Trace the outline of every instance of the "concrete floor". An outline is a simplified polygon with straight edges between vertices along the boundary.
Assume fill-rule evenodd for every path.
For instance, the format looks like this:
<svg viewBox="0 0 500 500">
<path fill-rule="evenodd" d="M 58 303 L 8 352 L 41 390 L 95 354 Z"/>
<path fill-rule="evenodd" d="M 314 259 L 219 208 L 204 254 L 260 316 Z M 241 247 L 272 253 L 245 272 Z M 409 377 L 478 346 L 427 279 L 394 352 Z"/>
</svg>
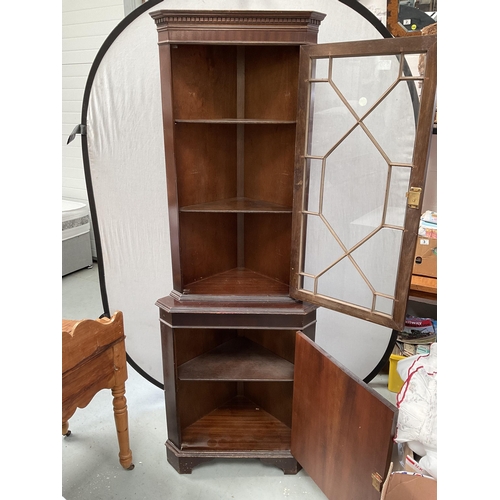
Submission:
<svg viewBox="0 0 500 500">
<path fill-rule="evenodd" d="M 198 465 L 190 475 L 180 475 L 167 463 L 165 445 L 167 437 L 163 391 L 148 381 L 129 366 L 126 394 L 129 417 L 130 446 L 135 467 L 132 471 L 125 471 L 118 462 L 118 448 L 113 415 L 111 391 L 99 392 L 85 409 L 78 409 L 70 421 L 71 436 L 62 438 L 62 495 L 67 500 L 106 500 L 116 498 L 122 500 L 142 499 L 147 500 L 167 499 L 212 500 L 232 499 L 239 500 L 294 499 L 325 500 L 325 496 L 303 469 L 296 475 L 284 475 L 280 469 L 262 464 L 259 460 L 215 460 Z M 68 319 L 97 318 L 103 313 L 100 293 L 97 264 L 91 269 L 85 269 L 71 274 L 62 278 L 62 316 Z M 396 395 L 387 390 L 387 374 L 380 374 L 369 384 L 394 404 Z"/>
</svg>

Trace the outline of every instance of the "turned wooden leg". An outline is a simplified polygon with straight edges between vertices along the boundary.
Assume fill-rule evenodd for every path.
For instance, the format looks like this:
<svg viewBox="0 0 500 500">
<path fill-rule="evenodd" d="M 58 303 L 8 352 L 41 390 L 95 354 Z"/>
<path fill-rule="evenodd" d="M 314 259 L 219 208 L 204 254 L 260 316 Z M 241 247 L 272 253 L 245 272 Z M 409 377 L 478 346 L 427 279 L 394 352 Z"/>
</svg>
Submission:
<svg viewBox="0 0 500 500">
<path fill-rule="evenodd" d="M 119 446 L 119 457 L 121 465 L 126 469 L 131 470 L 135 467 L 132 461 L 132 453 L 129 447 L 128 418 L 128 413 L 125 395 L 125 382 L 112 388 L 114 414 Z"/>
<path fill-rule="evenodd" d="M 62 423 L 62 435 L 67 436 L 68 436 L 72 433 L 71 432 L 69 429 L 69 421 L 66 421 Z"/>
</svg>

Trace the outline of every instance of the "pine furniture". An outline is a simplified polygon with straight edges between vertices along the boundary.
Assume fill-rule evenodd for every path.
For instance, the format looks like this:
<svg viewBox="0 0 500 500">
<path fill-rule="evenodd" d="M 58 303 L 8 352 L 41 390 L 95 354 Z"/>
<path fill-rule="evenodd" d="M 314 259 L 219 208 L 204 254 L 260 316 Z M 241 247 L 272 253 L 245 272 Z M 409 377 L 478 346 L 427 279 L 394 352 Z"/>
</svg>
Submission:
<svg viewBox="0 0 500 500">
<path fill-rule="evenodd" d="M 123 315 L 121 311 L 117 311 L 111 319 L 105 318 L 94 320 L 62 320 L 62 435 L 70 436 L 69 420 L 78 408 L 85 408 L 99 391 L 110 388 L 113 398 L 112 403 L 119 446 L 119 460 L 122 467 L 131 471 L 134 467 L 132 460 L 132 453 L 129 447 L 128 412 L 125 395 L 125 383 L 127 379 L 127 368 L 123 322 Z"/>
</svg>

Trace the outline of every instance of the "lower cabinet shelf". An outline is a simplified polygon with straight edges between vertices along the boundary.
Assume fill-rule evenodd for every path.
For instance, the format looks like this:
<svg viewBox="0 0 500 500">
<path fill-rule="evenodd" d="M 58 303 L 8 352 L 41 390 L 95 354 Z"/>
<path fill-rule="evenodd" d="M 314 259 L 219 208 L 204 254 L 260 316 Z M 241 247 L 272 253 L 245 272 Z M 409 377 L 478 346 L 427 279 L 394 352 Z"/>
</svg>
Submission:
<svg viewBox="0 0 500 500">
<path fill-rule="evenodd" d="M 291 428 L 267 412 L 251 400 L 243 396 L 236 396 L 224 405 L 201 418 L 183 430 L 181 450 L 198 450 L 237 451 L 252 450 L 257 451 L 290 450 Z"/>
<path fill-rule="evenodd" d="M 238 380 L 242 381 L 251 380 L 274 380 L 293 381 L 293 363 L 280 357 L 256 343 L 252 342 L 244 337 L 237 337 L 204 354 L 183 364 L 179 367 L 178 374 L 179 380 Z"/>
</svg>

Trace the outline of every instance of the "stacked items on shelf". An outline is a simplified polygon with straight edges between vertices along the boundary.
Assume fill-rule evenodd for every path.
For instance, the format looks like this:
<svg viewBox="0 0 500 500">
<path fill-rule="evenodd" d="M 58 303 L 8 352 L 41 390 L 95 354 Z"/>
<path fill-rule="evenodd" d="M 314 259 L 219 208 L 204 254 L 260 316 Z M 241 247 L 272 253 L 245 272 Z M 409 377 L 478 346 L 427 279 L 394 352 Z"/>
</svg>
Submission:
<svg viewBox="0 0 500 500">
<path fill-rule="evenodd" d="M 437 278 L 437 213 L 429 210 L 421 215 L 418 233 L 418 237 L 415 255 L 415 260 L 413 268 L 413 274 L 430 277 Z"/>
<path fill-rule="evenodd" d="M 437 212 L 428 210 L 423 213 L 420 219 L 419 230 L 419 236 L 423 236 L 429 238 L 437 239 Z"/>
<path fill-rule="evenodd" d="M 423 318 L 411 316 L 406 316 L 405 325 L 403 331 L 399 332 L 394 350 L 394 354 L 399 354 L 403 356 L 411 356 L 417 354 L 425 354 L 429 353 L 431 344 L 437 341 L 437 320 L 429 318 Z"/>
</svg>

